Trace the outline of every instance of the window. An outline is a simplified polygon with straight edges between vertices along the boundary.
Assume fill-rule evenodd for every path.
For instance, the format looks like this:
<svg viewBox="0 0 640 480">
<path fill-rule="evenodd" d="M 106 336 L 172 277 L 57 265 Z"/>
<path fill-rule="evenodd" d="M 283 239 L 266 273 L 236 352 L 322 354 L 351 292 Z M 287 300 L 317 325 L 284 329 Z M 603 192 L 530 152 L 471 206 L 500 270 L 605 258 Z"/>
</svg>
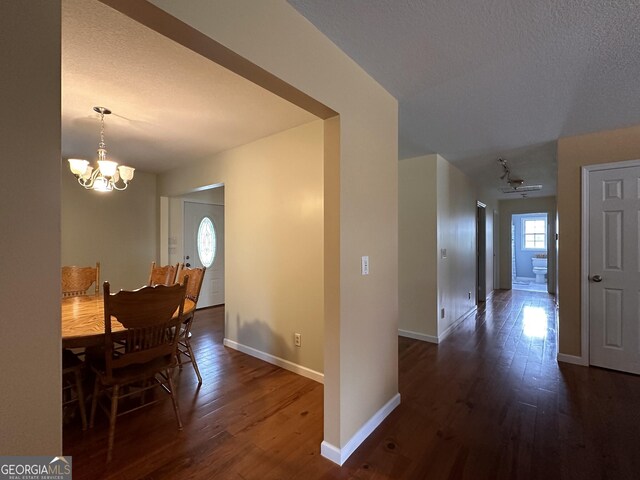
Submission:
<svg viewBox="0 0 640 480">
<path fill-rule="evenodd" d="M 546 250 L 547 246 L 546 235 L 546 220 L 542 217 L 531 217 L 522 219 L 522 248 L 526 250 Z"/>
<path fill-rule="evenodd" d="M 213 223 L 209 217 L 204 217 L 200 223 L 197 234 L 197 250 L 200 261 L 204 267 L 208 268 L 212 265 L 215 258 L 216 250 L 216 235 Z"/>
</svg>

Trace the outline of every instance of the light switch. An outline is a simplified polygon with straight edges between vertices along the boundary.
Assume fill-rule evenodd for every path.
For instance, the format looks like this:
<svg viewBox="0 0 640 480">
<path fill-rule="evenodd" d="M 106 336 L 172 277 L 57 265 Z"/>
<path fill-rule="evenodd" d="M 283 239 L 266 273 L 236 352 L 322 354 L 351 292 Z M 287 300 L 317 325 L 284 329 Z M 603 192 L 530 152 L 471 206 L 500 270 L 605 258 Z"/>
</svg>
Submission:
<svg viewBox="0 0 640 480">
<path fill-rule="evenodd" d="M 361 274 L 364 275 L 368 275 L 369 273 L 369 257 L 367 256 L 362 256 L 361 261 Z"/>
<path fill-rule="evenodd" d="M 442 248 L 441 251 L 441 257 L 442 259 L 447 258 L 447 250 L 446 248 Z"/>
</svg>

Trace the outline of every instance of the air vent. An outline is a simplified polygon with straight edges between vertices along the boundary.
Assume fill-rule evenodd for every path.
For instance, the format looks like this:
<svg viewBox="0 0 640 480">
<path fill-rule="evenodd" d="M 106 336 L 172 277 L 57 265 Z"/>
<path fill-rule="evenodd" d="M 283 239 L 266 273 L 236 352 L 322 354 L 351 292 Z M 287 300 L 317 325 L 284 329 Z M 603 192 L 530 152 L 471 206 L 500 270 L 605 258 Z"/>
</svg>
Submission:
<svg viewBox="0 0 640 480">
<path fill-rule="evenodd" d="M 512 187 L 503 187 L 500 189 L 503 193 L 507 194 L 512 193 L 521 193 L 525 192 L 538 191 L 542 189 L 542 185 L 525 185 L 527 186 L 522 185 L 524 186 Z"/>
</svg>

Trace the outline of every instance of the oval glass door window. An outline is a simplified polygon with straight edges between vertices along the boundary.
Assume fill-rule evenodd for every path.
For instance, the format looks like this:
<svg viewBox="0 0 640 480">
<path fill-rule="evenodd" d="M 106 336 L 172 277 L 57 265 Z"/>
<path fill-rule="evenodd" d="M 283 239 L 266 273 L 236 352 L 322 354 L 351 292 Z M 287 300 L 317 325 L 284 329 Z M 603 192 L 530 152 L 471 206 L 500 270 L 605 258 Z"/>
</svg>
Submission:
<svg viewBox="0 0 640 480">
<path fill-rule="evenodd" d="M 209 217 L 204 217 L 200 223 L 197 234 L 197 250 L 200 261 L 204 267 L 208 268 L 212 265 L 215 258 L 216 250 L 216 235 L 213 223 Z"/>
</svg>

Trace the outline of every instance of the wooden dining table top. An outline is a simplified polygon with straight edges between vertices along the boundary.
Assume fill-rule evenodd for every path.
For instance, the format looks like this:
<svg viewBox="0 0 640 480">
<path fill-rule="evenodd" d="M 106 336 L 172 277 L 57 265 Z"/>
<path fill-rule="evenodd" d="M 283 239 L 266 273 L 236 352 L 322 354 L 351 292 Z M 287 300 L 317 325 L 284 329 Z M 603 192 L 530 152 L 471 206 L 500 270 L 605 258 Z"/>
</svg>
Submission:
<svg viewBox="0 0 640 480">
<path fill-rule="evenodd" d="M 61 299 L 62 348 L 72 348 L 102 345 L 104 341 L 104 299 L 102 295 L 89 295 Z M 195 303 L 189 299 L 185 299 L 183 315 L 191 313 L 195 308 Z M 112 318 L 111 327 L 113 332 L 123 331 L 124 327 L 114 318 Z"/>
</svg>

